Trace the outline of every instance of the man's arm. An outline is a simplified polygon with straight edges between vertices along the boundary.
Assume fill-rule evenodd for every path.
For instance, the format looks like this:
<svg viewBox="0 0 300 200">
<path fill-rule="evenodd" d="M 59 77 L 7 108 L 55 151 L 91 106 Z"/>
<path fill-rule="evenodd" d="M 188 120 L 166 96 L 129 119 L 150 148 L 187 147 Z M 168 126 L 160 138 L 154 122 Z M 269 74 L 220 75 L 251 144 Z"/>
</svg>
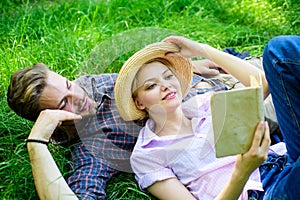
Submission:
<svg viewBox="0 0 300 200">
<path fill-rule="evenodd" d="M 36 188 L 40 199 L 77 199 L 76 195 L 72 191 L 64 179 L 46 145 L 41 143 L 33 142 L 27 142 L 27 146 L 31 164 L 32 166 L 32 171 Z M 57 126 L 61 124 L 62 121 L 68 120 L 72 120 L 81 119 L 81 116 L 75 114 L 60 110 L 46 110 L 41 112 L 30 133 L 28 139 L 40 140 L 45 142 L 49 141 L 50 137 Z"/>
<path fill-rule="evenodd" d="M 206 59 L 202 60 L 195 60 L 191 61 L 193 65 L 193 71 L 194 73 L 202 75 L 215 76 L 219 74 L 218 68 L 220 68 L 222 67 L 218 65 L 210 60 Z"/>
<path fill-rule="evenodd" d="M 78 199 L 69 187 L 59 170 L 55 162 L 46 145 L 44 144 L 30 142 L 27 145 L 28 150 L 35 184 L 40 199 Z"/>
</svg>

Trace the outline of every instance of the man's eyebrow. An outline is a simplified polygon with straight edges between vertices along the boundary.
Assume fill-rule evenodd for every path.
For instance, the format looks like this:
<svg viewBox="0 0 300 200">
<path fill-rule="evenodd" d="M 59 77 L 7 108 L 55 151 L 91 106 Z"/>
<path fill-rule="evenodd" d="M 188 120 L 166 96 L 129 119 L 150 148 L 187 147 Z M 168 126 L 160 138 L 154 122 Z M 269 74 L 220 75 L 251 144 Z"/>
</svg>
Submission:
<svg viewBox="0 0 300 200">
<path fill-rule="evenodd" d="M 66 86 L 68 90 L 71 86 L 71 83 L 66 77 Z"/>
</svg>

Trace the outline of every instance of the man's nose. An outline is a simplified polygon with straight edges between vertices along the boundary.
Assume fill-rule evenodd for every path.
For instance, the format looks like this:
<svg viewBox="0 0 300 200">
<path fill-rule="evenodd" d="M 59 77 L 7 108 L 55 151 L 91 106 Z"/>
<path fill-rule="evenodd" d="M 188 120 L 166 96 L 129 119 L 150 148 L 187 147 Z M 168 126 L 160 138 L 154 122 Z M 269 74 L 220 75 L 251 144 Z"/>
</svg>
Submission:
<svg viewBox="0 0 300 200">
<path fill-rule="evenodd" d="M 78 92 L 74 91 L 69 91 L 68 95 L 68 99 L 69 101 L 72 105 L 76 105 L 80 104 L 81 98 L 82 98 L 80 94 Z"/>
</svg>

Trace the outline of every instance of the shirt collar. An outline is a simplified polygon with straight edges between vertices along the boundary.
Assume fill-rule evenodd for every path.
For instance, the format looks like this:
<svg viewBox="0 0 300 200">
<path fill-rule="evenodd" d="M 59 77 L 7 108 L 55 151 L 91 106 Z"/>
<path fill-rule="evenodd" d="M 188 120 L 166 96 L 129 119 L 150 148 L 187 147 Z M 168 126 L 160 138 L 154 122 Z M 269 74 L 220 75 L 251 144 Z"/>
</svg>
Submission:
<svg viewBox="0 0 300 200">
<path fill-rule="evenodd" d="M 161 147 L 165 147 L 165 146 L 173 143 L 184 138 L 190 138 L 194 136 L 193 134 L 185 135 L 177 135 L 161 136 L 161 137 L 156 135 L 153 131 L 154 126 L 153 128 L 152 126 L 153 120 L 149 119 L 146 124 L 146 125 L 141 131 L 139 136 L 141 140 L 141 146 L 142 148 Z"/>
<path fill-rule="evenodd" d="M 82 76 L 75 80 L 74 82 L 86 91 L 88 95 L 98 103 L 102 102 L 102 97 L 106 96 L 111 99 L 114 99 L 114 91 L 115 81 L 117 77 L 117 74 L 101 74 L 99 75 L 88 75 Z"/>
</svg>

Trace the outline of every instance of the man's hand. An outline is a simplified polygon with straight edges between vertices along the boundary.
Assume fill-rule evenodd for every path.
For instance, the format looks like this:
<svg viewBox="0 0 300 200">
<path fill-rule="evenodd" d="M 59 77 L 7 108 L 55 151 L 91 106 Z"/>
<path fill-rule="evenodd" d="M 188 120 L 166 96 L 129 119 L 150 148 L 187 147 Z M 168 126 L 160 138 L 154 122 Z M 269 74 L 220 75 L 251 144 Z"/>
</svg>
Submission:
<svg viewBox="0 0 300 200">
<path fill-rule="evenodd" d="M 219 74 L 219 72 L 217 68 L 221 68 L 220 66 L 210 60 L 206 59 L 202 60 L 196 60 L 192 61 L 193 67 L 193 72 L 198 74 L 203 75 L 215 76 Z"/>
<path fill-rule="evenodd" d="M 36 121 L 32 129 L 28 138 L 35 139 L 40 139 L 45 141 L 49 141 L 50 138 L 54 131 L 56 127 L 61 125 L 62 121 L 71 120 L 77 120 L 82 118 L 81 116 L 73 113 L 62 110 L 43 110 L 45 111 L 41 111 L 39 116 Z"/>
</svg>

